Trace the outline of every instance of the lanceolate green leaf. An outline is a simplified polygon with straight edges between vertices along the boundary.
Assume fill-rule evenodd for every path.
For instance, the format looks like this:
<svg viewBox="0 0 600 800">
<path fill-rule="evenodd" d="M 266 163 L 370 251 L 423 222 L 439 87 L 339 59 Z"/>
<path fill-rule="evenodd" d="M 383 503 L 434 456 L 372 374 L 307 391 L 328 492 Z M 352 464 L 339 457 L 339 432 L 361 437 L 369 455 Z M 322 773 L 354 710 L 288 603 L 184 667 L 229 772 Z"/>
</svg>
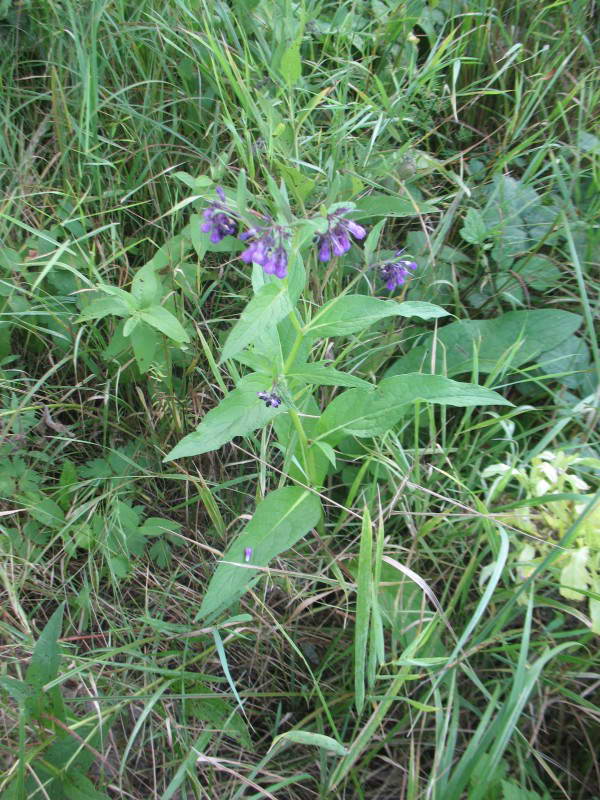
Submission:
<svg viewBox="0 0 600 800">
<path fill-rule="evenodd" d="M 260 337 L 265 328 L 274 326 L 290 313 L 292 308 L 286 286 L 280 282 L 265 284 L 248 304 L 226 340 L 221 357 L 221 362 L 233 357 L 247 346 Z"/>
<path fill-rule="evenodd" d="M 399 303 L 392 300 L 383 300 L 368 296 L 358 295 L 342 295 L 325 304 L 321 310 L 313 318 L 307 328 L 308 336 L 325 337 L 346 335 L 360 331 L 372 325 L 381 319 L 392 316 L 413 317 L 424 319 L 431 319 L 447 316 L 448 312 L 438 306 L 424 302 L 410 301 Z"/>
<path fill-rule="evenodd" d="M 348 434 L 360 437 L 369 437 L 385 432 L 402 417 L 408 405 L 420 400 L 447 405 L 462 407 L 485 405 L 512 405 L 509 401 L 496 392 L 475 384 L 457 382 L 441 376 L 414 373 L 384 379 L 376 389 L 369 391 L 361 389 L 350 389 L 335 398 L 322 415 L 318 427 L 318 438 L 324 438 L 333 446 Z"/>
<path fill-rule="evenodd" d="M 179 343 L 189 342 L 189 336 L 181 324 L 174 315 L 161 305 L 154 305 L 138 311 L 140 318 L 173 340 Z"/>
<path fill-rule="evenodd" d="M 60 663 L 60 654 L 59 637 L 61 636 L 64 607 L 64 602 L 56 610 L 50 618 L 40 635 L 35 645 L 31 659 L 25 675 L 25 682 L 34 692 L 33 696 L 26 701 L 26 706 L 31 714 L 38 718 L 43 714 L 46 706 L 46 700 L 43 691 L 43 686 L 57 677 Z M 53 687 L 48 693 L 47 697 L 52 706 L 52 713 L 64 721 L 65 713 L 59 687 Z"/>
<path fill-rule="evenodd" d="M 338 386 L 371 389 L 372 385 L 367 381 L 350 374 L 342 372 L 324 364 L 305 364 L 289 373 L 287 377 L 316 385 Z"/>
<path fill-rule="evenodd" d="M 299 487 L 285 487 L 272 492 L 259 504 L 252 519 L 229 548 L 214 573 L 198 614 L 197 620 L 229 606 L 242 595 L 259 572 L 251 566 L 264 567 L 275 557 L 292 546 L 309 532 L 318 522 L 321 512 L 321 503 L 316 495 Z M 250 561 L 245 561 L 246 548 L 251 548 Z"/>
<path fill-rule="evenodd" d="M 207 413 L 195 432 L 183 438 L 167 456 L 165 461 L 197 455 L 217 449 L 238 436 L 246 435 L 270 422 L 274 417 L 286 411 L 285 407 L 269 408 L 257 397 L 257 392 L 267 390 L 266 378 L 258 374 L 252 374 L 242 379 L 236 388 L 225 397 L 218 405 Z"/>
</svg>

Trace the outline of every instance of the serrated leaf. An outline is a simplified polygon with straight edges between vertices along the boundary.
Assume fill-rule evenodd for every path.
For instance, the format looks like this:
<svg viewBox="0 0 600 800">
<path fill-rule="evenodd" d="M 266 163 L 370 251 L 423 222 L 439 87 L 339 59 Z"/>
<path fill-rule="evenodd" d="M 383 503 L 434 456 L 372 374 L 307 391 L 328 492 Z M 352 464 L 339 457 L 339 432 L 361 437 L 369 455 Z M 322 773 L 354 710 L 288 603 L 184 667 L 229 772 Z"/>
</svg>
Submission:
<svg viewBox="0 0 600 800">
<path fill-rule="evenodd" d="M 321 505 L 316 495 L 299 487 L 285 487 L 274 491 L 259 503 L 251 520 L 223 556 L 223 562 L 235 562 L 219 564 L 212 577 L 197 618 L 205 617 L 232 604 L 244 593 L 259 571 L 248 567 L 248 563 L 254 566 L 266 566 L 275 557 L 291 547 L 311 530 L 317 523 L 321 514 Z M 251 548 L 251 562 L 245 562 L 246 548 Z"/>
<path fill-rule="evenodd" d="M 233 357 L 254 341 L 259 338 L 266 328 L 273 327 L 292 311 L 292 307 L 286 287 L 282 282 L 265 284 L 248 304 L 226 340 L 220 359 L 220 363 Z"/>
<path fill-rule="evenodd" d="M 433 304 L 417 301 L 410 301 L 398 303 L 393 300 L 383 300 L 364 295 L 342 295 L 327 302 L 313 318 L 306 329 L 307 336 L 326 337 L 346 335 L 360 331 L 374 324 L 380 320 L 391 316 L 416 317 L 423 319 L 431 319 L 446 316 L 449 312 Z"/>
<path fill-rule="evenodd" d="M 168 454 L 165 461 L 197 455 L 217 449 L 238 436 L 246 435 L 270 422 L 276 415 L 287 412 L 284 405 L 277 408 L 268 408 L 257 396 L 257 392 L 269 390 L 268 379 L 259 374 L 252 374 L 242 379 L 236 388 L 225 397 L 216 408 L 210 410 L 206 415 L 194 433 L 187 435 Z"/>
<path fill-rule="evenodd" d="M 509 401 L 494 391 L 475 384 L 457 382 L 441 376 L 415 373 L 384 379 L 378 387 L 370 391 L 359 389 L 351 389 L 336 397 L 325 410 L 318 424 L 318 438 L 324 438 L 334 446 L 346 435 L 369 437 L 380 434 L 390 429 L 404 414 L 407 406 L 419 400 L 459 407 L 486 405 L 512 405 Z"/>
<path fill-rule="evenodd" d="M 149 556 L 160 568 L 164 568 L 168 567 L 172 560 L 172 555 L 170 545 L 163 539 L 159 539 L 149 548 Z"/>
<path fill-rule="evenodd" d="M 146 536 L 155 537 L 170 533 L 176 533 L 180 531 L 182 526 L 181 523 L 168 519 L 157 517 L 148 517 L 139 530 Z"/>
<path fill-rule="evenodd" d="M 536 792 L 534 791 L 527 790 L 511 781 L 502 780 L 501 784 L 502 788 L 502 800 L 542 800 L 541 796 Z"/>
<path fill-rule="evenodd" d="M 489 235 L 489 231 L 480 212 L 474 208 L 469 208 L 465 216 L 463 226 L 460 231 L 461 237 L 469 243 L 476 245 L 480 245 L 485 242 Z"/>
<path fill-rule="evenodd" d="M 155 305 L 139 311 L 140 318 L 161 332 L 174 341 L 180 343 L 186 343 L 190 341 L 188 334 L 175 316 L 162 306 Z"/>
</svg>

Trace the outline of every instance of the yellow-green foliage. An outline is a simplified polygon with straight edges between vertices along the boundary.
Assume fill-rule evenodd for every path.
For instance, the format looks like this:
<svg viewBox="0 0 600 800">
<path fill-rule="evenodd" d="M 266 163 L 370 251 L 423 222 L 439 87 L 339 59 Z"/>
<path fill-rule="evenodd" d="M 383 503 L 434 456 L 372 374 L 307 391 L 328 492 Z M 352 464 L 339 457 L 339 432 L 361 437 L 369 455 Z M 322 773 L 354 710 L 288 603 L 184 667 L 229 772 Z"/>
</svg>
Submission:
<svg viewBox="0 0 600 800">
<path fill-rule="evenodd" d="M 535 567 L 560 540 L 579 517 L 592 498 L 591 487 L 571 468 L 575 465 L 600 468 L 600 459 L 578 457 L 561 451 L 546 450 L 532 460 L 529 466 L 515 467 L 505 464 L 495 464 L 483 471 L 483 478 L 495 478 L 488 497 L 497 496 L 513 478 L 519 483 L 526 497 L 530 499 L 540 498 L 541 501 L 515 510 L 506 521 L 529 536 L 515 536 L 519 550 L 517 558 L 517 574 L 520 579 L 528 577 Z M 577 524 L 575 538 L 558 558 L 558 563 L 561 568 L 559 592 L 565 599 L 581 602 L 585 597 L 581 590 L 600 594 L 600 502 Z M 593 631 L 600 634 L 600 600 L 589 597 L 589 609 Z M 549 499 L 549 495 L 571 495 L 563 499 Z"/>
</svg>

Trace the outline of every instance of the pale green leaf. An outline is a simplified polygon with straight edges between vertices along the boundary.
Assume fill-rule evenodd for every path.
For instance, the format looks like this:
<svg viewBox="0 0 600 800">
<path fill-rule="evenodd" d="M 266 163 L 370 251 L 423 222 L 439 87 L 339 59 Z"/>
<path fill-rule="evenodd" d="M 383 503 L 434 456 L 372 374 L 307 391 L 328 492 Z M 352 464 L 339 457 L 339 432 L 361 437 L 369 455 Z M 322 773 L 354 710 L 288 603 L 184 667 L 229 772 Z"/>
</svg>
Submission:
<svg viewBox="0 0 600 800">
<path fill-rule="evenodd" d="M 233 357 L 254 341 L 259 338 L 266 328 L 273 327 L 291 312 L 292 308 L 286 286 L 281 282 L 265 284 L 248 304 L 226 340 L 220 360 L 222 362 Z"/>
<path fill-rule="evenodd" d="M 272 749 L 278 744 L 282 742 L 287 742 L 317 747 L 331 752 L 336 755 L 344 756 L 348 752 L 346 748 L 336 740 L 326 735 L 307 731 L 291 730 L 277 736 L 274 739 L 270 749 Z"/>
<path fill-rule="evenodd" d="M 582 601 L 584 597 L 579 590 L 587 591 L 591 581 L 588 569 L 589 555 L 589 548 L 585 547 L 581 547 L 569 552 L 567 564 L 562 569 L 560 575 L 560 594 L 567 599 L 577 601 Z"/>
</svg>

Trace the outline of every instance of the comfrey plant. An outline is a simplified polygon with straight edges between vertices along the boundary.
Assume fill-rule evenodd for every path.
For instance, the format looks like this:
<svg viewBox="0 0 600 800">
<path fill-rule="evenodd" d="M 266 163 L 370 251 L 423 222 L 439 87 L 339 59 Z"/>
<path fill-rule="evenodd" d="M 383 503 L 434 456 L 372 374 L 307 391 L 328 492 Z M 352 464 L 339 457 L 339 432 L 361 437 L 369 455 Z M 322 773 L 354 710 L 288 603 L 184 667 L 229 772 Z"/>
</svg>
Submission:
<svg viewBox="0 0 600 800">
<path fill-rule="evenodd" d="M 520 580 L 526 579 L 552 550 L 558 553 L 555 563 L 560 567 L 558 586 L 560 595 L 566 599 L 577 602 L 584 602 L 588 591 L 600 596 L 600 502 L 579 520 L 589 502 L 593 500 L 589 485 L 575 471 L 576 466 L 600 469 L 600 459 L 580 457 L 560 451 L 543 451 L 527 465 L 517 467 L 502 463 L 489 466 L 482 473 L 483 479 L 493 479 L 488 489 L 488 502 L 501 495 L 511 498 L 511 485 L 516 482 L 525 498 L 534 502 L 518 508 L 505 520 L 524 533 L 513 535 L 517 551 L 515 555 L 516 577 Z M 600 602 L 592 594 L 587 597 L 592 630 L 600 635 Z M 562 545 L 562 539 L 573 526 L 576 535 L 566 546 Z"/>
<path fill-rule="evenodd" d="M 272 434 L 283 457 L 278 467 L 278 488 L 270 488 L 258 504 L 252 518 L 228 548 L 211 579 L 197 618 L 211 618 L 234 603 L 265 572 L 261 569 L 311 531 L 324 525 L 325 513 L 321 500 L 327 477 L 338 470 L 338 445 L 348 437 L 369 438 L 388 432 L 419 400 L 451 406 L 511 405 L 504 397 L 489 389 L 436 375 L 416 373 L 385 378 L 377 385 L 337 368 L 336 362 L 315 360 L 324 340 L 357 335 L 383 320 L 414 317 L 426 321 L 446 316 L 446 310 L 428 303 L 384 299 L 346 291 L 319 307 L 303 298 L 307 283 L 307 269 L 318 270 L 320 263 L 345 256 L 355 242 L 365 241 L 365 270 L 374 266 L 389 291 L 401 286 L 417 265 L 397 252 L 394 257 L 371 263 L 378 241 L 355 219 L 361 211 L 349 202 L 335 204 L 308 219 L 293 217 L 285 191 L 271 184 L 275 213 L 271 216 L 249 211 L 238 199 L 242 193 L 217 189 L 217 197 L 204 212 L 202 232 L 221 246 L 227 237 L 238 236 L 245 246 L 239 257 L 248 266 L 254 294 L 224 342 L 219 362 L 237 362 L 235 387 L 201 421 L 196 430 L 183 438 L 167 456 L 167 460 L 196 456 L 217 449 L 234 440 L 266 428 L 266 443 Z M 340 387 L 341 391 L 324 407 L 319 404 L 320 386 Z"/>
</svg>

